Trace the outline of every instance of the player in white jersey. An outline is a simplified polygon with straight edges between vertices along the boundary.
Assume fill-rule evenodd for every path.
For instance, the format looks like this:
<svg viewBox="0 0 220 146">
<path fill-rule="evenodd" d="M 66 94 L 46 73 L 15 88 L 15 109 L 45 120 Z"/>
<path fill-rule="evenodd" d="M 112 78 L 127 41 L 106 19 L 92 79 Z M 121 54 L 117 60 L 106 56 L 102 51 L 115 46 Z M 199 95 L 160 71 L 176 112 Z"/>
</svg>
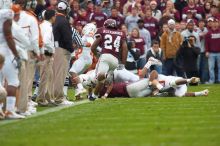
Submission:
<svg viewBox="0 0 220 146">
<path fill-rule="evenodd" d="M 84 92 L 85 91 L 81 84 L 76 84 L 76 77 L 80 74 L 84 73 L 92 64 L 92 58 L 93 60 L 91 53 L 91 45 L 93 44 L 94 40 L 94 38 L 93 37 L 97 30 L 96 26 L 92 23 L 89 23 L 85 25 L 82 31 L 83 36 L 82 39 L 83 46 L 82 51 L 79 58 L 74 62 L 69 72 L 70 72 L 71 77 L 73 85 L 74 85 L 76 90 L 75 91 L 75 96 L 79 95 L 79 94 Z"/>
<path fill-rule="evenodd" d="M 187 92 L 187 85 L 185 84 L 192 83 L 197 83 L 200 81 L 199 78 L 195 77 L 193 77 L 189 79 L 185 79 L 181 77 L 173 76 L 168 76 L 160 74 L 156 74 L 158 73 L 155 71 L 151 71 L 154 73 L 154 77 L 151 79 L 150 80 L 152 81 L 152 85 L 156 87 L 159 90 L 163 91 L 163 89 L 169 89 L 171 86 L 174 90 L 174 91 L 173 95 L 178 97 L 189 96 L 207 96 L 209 91 L 206 89 L 202 91 L 196 92 Z M 147 71 L 150 67 L 152 65 L 152 61 L 156 61 L 156 59 L 152 58 L 150 59 L 153 59 L 147 62 L 147 63 L 142 70 L 142 76 L 145 76 Z"/>
<path fill-rule="evenodd" d="M 11 6 L 11 1 L 9 0 L 0 0 L 0 50 L 0 54 L 2 54 L 5 58 L 5 63 L 2 69 L 1 79 L 2 78 L 4 77 L 8 84 L 6 89 L 7 93 L 6 104 L 6 110 L 5 115 L 6 113 L 6 118 L 12 118 L 10 119 L 19 118 L 23 118 L 25 117 L 17 114 L 16 114 L 15 110 L 16 98 L 16 92 L 18 88 L 19 84 L 18 73 L 18 69 L 20 66 L 20 59 L 18 53 L 16 49 L 11 30 L 12 26 L 13 12 L 10 8 Z"/>
</svg>

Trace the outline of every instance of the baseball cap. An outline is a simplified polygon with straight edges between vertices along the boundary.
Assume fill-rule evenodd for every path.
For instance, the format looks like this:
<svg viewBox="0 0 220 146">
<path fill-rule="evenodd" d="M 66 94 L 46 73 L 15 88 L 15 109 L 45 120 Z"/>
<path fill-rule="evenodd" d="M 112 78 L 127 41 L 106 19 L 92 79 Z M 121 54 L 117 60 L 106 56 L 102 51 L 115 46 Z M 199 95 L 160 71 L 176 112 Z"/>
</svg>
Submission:
<svg viewBox="0 0 220 146">
<path fill-rule="evenodd" d="M 169 19 L 168 21 L 168 25 L 175 25 L 175 21 L 173 19 Z"/>
<path fill-rule="evenodd" d="M 61 1 L 62 2 L 59 2 L 57 6 L 58 10 L 66 10 L 67 8 L 67 4 L 66 3 Z"/>
<path fill-rule="evenodd" d="M 186 25 L 188 25 L 190 23 L 194 24 L 194 21 L 192 19 L 188 19 Z"/>
<path fill-rule="evenodd" d="M 214 20 L 214 18 L 213 17 L 209 17 L 207 20 L 209 23 L 209 21 L 213 22 Z"/>
</svg>

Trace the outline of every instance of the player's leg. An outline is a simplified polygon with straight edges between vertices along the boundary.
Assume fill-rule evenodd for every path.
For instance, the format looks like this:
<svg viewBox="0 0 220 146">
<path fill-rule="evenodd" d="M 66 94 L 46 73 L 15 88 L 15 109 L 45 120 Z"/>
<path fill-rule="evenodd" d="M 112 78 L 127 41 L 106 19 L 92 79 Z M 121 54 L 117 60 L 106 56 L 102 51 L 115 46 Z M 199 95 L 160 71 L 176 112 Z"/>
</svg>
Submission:
<svg viewBox="0 0 220 146">
<path fill-rule="evenodd" d="M 125 69 L 119 70 L 116 69 L 114 72 L 114 80 L 117 82 L 135 82 L 139 80 L 139 76 L 138 76 L 131 72 Z"/>
<path fill-rule="evenodd" d="M 186 98 L 187 97 L 191 97 L 202 96 L 208 96 L 209 92 L 209 90 L 207 89 L 204 90 L 196 92 L 189 92 L 185 93 Z"/>
<path fill-rule="evenodd" d="M 175 90 L 174 95 L 178 97 L 183 97 L 187 92 L 187 88 L 186 84 L 182 84 L 184 85 L 177 85 L 179 86 L 175 87 Z"/>
<path fill-rule="evenodd" d="M 13 61 L 12 57 L 8 56 L 5 61 L 5 63 L 3 67 L 2 72 L 8 84 L 6 90 L 7 90 L 6 107 L 6 118 L 15 119 L 20 118 L 24 118 L 26 117 L 16 114 L 15 109 L 16 111 L 15 105 L 16 107 L 16 93 L 19 86 L 18 71 L 18 70 L 12 62 Z"/>
<path fill-rule="evenodd" d="M 136 82 L 130 84 L 126 87 L 129 97 L 141 97 L 148 96 L 150 95 L 152 90 L 150 89 L 148 85 L 149 85 L 149 80 L 147 79 L 143 79 L 141 80 L 140 80 Z"/>
</svg>

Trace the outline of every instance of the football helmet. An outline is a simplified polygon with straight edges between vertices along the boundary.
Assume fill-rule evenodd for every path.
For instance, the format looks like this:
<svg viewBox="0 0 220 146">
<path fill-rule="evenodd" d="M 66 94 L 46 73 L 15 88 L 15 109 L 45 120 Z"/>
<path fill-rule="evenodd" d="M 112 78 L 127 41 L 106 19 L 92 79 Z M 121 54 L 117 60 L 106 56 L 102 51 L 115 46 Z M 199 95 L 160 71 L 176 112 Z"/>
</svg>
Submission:
<svg viewBox="0 0 220 146">
<path fill-rule="evenodd" d="M 86 24 L 83 28 L 82 33 L 83 35 L 87 35 L 92 36 L 96 33 L 97 29 L 96 25 L 92 23 L 90 23 Z"/>
<path fill-rule="evenodd" d="M 104 27 L 107 28 L 116 29 L 117 28 L 117 24 L 116 20 L 112 19 L 107 19 L 104 23 Z"/>
</svg>

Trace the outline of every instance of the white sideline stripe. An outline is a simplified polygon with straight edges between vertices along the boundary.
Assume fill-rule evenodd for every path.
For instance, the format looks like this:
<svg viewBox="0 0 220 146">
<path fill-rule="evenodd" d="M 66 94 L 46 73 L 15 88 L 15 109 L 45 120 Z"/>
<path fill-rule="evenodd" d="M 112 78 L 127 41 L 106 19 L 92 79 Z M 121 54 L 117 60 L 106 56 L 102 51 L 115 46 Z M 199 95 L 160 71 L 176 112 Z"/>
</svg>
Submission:
<svg viewBox="0 0 220 146">
<path fill-rule="evenodd" d="M 55 107 L 53 107 L 40 112 L 38 112 L 30 116 L 28 116 L 24 119 L 12 120 L 6 120 L 0 121 L 0 126 L 3 126 L 10 123 L 13 123 L 21 121 L 35 117 L 42 116 L 42 115 L 46 115 L 46 114 L 55 112 L 68 108 L 79 105 L 91 102 L 88 100 L 84 100 L 82 101 L 74 102 L 74 104 L 72 105 L 64 106 L 66 105 Z"/>
</svg>

